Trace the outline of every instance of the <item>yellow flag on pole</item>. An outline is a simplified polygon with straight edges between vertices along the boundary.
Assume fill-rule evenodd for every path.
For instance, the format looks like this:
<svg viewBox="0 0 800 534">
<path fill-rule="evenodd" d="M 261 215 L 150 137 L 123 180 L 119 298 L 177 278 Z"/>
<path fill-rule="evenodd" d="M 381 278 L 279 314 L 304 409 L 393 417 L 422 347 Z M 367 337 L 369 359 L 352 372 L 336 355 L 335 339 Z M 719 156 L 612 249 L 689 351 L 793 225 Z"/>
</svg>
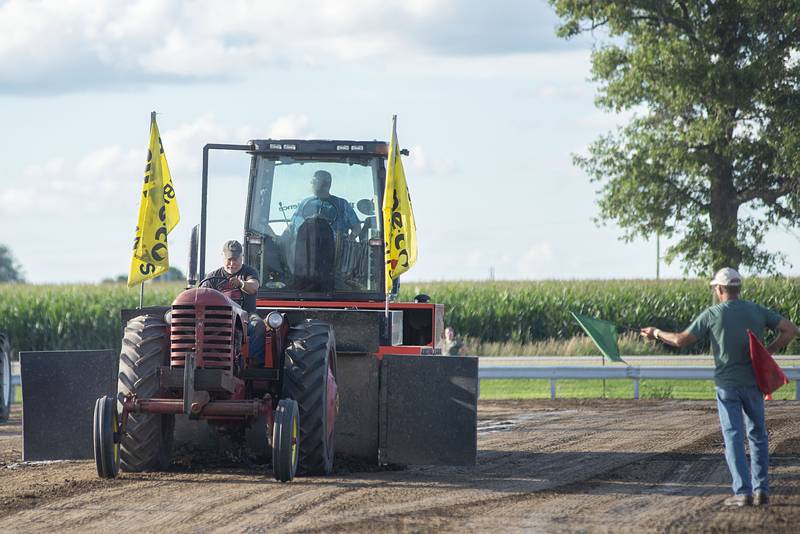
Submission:
<svg viewBox="0 0 800 534">
<path fill-rule="evenodd" d="M 398 144 L 396 132 L 396 116 L 394 116 L 392 133 L 388 156 L 388 163 L 385 188 L 382 208 L 385 246 L 386 294 L 391 292 L 393 281 L 413 266 L 417 258 L 417 246 L 415 222 Z"/>
<path fill-rule="evenodd" d="M 151 115 L 150 138 L 134 243 L 132 260 L 128 280 L 128 288 L 167 272 L 169 268 L 169 260 L 167 236 L 178 223 L 180 216 L 174 187 L 169 170 L 155 117 L 155 111 Z"/>
</svg>

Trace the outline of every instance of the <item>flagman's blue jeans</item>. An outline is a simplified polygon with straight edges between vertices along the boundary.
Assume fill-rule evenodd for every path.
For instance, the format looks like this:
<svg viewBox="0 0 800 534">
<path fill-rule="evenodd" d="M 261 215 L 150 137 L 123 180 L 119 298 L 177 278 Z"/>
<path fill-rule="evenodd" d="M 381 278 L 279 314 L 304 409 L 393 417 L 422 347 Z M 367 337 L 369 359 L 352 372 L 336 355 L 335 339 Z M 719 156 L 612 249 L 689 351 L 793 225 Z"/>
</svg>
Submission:
<svg viewBox="0 0 800 534">
<path fill-rule="evenodd" d="M 751 495 L 754 490 L 768 495 L 768 439 L 765 422 L 765 408 L 763 395 L 757 386 L 726 388 L 716 387 L 716 395 L 719 417 L 725 445 L 725 458 L 732 476 L 732 488 L 735 495 Z M 750 461 L 749 470 L 745 449 L 745 429 L 750 448 Z"/>
</svg>

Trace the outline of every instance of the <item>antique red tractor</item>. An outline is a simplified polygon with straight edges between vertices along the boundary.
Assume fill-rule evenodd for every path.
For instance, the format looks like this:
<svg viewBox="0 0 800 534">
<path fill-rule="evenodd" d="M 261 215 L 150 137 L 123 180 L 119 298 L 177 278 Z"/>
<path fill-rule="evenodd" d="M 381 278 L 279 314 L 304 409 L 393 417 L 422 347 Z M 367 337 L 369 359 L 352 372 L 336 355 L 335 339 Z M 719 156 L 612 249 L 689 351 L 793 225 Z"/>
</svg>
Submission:
<svg viewBox="0 0 800 534">
<path fill-rule="evenodd" d="M 114 477 L 119 472 L 165 469 L 169 464 L 174 440 L 192 441 L 197 435 L 180 430 L 205 423 L 210 432 L 240 434 L 262 424 L 276 479 L 290 481 L 297 472 L 328 475 L 334 467 L 334 449 L 362 460 L 382 464 L 473 464 L 476 450 L 477 359 L 441 356 L 443 307 L 420 296 L 413 302 L 385 304 L 383 225 L 375 210 L 382 202 L 388 144 L 380 142 L 280 140 L 254 140 L 245 145 L 208 145 L 204 148 L 201 222 L 191 241 L 189 287 L 167 308 L 123 310 L 124 330 L 116 396 L 99 397 L 94 412 L 94 451 L 99 476 Z M 208 154 L 210 150 L 246 151 L 252 158 L 243 244 L 245 263 L 256 269 L 260 286 L 253 315 L 227 294 L 195 284 L 196 272 L 205 273 Z M 265 330 L 262 360 L 251 358 L 262 338 L 252 334 L 254 326 Z"/>
</svg>

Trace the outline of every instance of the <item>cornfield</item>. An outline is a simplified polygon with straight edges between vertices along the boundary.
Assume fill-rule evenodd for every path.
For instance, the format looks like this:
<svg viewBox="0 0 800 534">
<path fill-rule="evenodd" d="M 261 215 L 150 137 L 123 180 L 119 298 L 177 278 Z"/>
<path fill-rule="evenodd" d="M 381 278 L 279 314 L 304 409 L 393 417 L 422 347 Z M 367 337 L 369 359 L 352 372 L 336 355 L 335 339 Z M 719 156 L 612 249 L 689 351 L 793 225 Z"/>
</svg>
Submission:
<svg viewBox="0 0 800 534">
<path fill-rule="evenodd" d="M 593 316 L 631 327 L 653 325 L 666 330 L 682 330 L 705 307 L 712 303 L 707 281 L 696 280 L 642 281 L 453 282 L 410 282 L 402 284 L 400 300 L 411 300 L 419 293 L 429 294 L 432 301 L 446 304 L 446 324 L 453 326 L 459 335 L 485 343 L 508 343 L 525 344 L 570 339 L 582 333 L 569 312 Z M 0 284 L 0 330 L 10 335 L 14 351 L 33 350 L 119 348 L 121 330 L 119 310 L 138 306 L 138 289 L 129 289 L 121 284 L 83 285 L 32 285 Z M 742 297 L 762 304 L 795 321 L 800 321 L 800 280 L 783 278 L 748 279 Z M 181 283 L 159 283 L 146 285 L 144 305 L 168 305 L 182 289 Z M 790 353 L 800 353 L 800 344 L 796 339 L 788 349 Z"/>
<path fill-rule="evenodd" d="M 139 288 L 129 289 L 124 285 L 110 283 L 98 285 L 34 285 L 0 284 L 0 331 L 6 332 L 10 337 L 14 354 L 20 351 L 112 348 L 119 351 L 121 334 L 120 311 L 124 308 L 135 308 L 139 302 Z M 144 306 L 168 305 L 183 288 L 181 283 L 147 284 L 144 294 Z"/>
<path fill-rule="evenodd" d="M 506 282 L 456 282 L 406 283 L 401 288 L 401 300 L 410 300 L 420 293 L 429 295 L 432 301 L 446 304 L 445 322 L 462 335 L 488 342 L 534 343 L 551 339 L 569 339 L 583 333 L 569 312 L 601 318 L 632 329 L 650 325 L 669 331 L 683 330 L 703 309 L 711 304 L 712 293 L 705 279 L 659 281 L 645 280 Z M 773 309 L 796 322 L 800 320 L 800 279 L 792 278 L 747 279 L 741 297 Z M 800 350 L 800 345 L 796 339 L 787 349 L 795 354 Z M 706 350 L 699 346 L 689 350 Z"/>
</svg>

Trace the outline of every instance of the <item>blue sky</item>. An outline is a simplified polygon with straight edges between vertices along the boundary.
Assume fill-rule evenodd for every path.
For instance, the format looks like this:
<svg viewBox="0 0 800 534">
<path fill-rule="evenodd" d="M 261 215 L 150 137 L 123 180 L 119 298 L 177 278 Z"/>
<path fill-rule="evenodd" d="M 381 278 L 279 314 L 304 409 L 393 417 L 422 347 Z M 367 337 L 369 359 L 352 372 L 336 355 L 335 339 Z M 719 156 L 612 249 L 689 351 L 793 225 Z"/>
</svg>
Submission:
<svg viewBox="0 0 800 534">
<path fill-rule="evenodd" d="M 155 109 L 181 207 L 182 221 L 170 236 L 172 265 L 185 269 L 189 228 L 198 221 L 201 150 L 206 142 L 241 143 L 253 138 L 274 137 L 388 139 L 392 115 L 397 113 L 399 142 L 412 153 L 405 163 L 419 230 L 419 262 L 405 279 L 486 279 L 492 267 L 498 279 L 581 278 L 646 278 L 655 276 L 655 241 L 620 242 L 618 227 L 596 227 L 596 185 L 571 163 L 571 154 L 585 152 L 590 141 L 625 120 L 594 108 L 595 87 L 589 82 L 591 36 L 568 42 L 555 38 L 556 19 L 546 2 L 516 0 L 477 2 L 449 0 L 297 2 L 69 1 L 36 3 L 0 0 L 0 106 L 3 167 L 0 173 L 0 242 L 10 246 L 31 282 L 93 282 L 127 272 L 147 143 L 150 111 Z M 218 263 L 217 243 L 241 237 L 248 158 L 226 155 L 213 160 L 208 266 Z M 794 266 L 781 269 L 786 274 L 800 275 L 800 239 L 782 229 L 768 235 L 768 247 L 785 251 Z M 662 266 L 662 276 L 680 277 L 681 265 Z"/>
</svg>

